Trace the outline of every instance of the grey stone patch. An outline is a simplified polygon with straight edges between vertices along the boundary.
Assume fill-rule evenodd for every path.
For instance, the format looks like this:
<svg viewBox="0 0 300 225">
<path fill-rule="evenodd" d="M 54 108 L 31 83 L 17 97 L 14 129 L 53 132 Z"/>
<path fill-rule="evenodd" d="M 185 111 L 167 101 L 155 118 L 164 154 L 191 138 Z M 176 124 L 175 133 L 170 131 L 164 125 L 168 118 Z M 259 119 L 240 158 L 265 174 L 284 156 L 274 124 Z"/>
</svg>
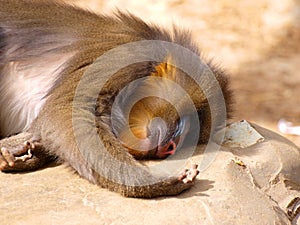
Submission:
<svg viewBox="0 0 300 225">
<path fill-rule="evenodd" d="M 264 141 L 264 137 L 251 126 L 248 121 L 244 120 L 243 120 L 233 123 L 226 127 L 224 140 L 222 144 L 227 147 L 238 147 L 245 148 L 260 142 Z"/>
</svg>

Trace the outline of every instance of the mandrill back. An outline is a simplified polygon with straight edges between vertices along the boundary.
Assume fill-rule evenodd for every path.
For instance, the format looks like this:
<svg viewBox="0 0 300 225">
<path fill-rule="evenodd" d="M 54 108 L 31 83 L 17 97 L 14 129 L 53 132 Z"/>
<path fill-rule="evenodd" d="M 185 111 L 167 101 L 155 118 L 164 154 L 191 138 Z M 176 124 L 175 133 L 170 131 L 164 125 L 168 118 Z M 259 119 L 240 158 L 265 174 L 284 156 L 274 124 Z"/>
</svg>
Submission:
<svg viewBox="0 0 300 225">
<path fill-rule="evenodd" d="M 4 172 L 33 170 L 42 166 L 50 159 L 55 158 L 71 166 L 83 177 L 100 186 L 129 197 L 142 197 L 147 198 L 165 195 L 176 195 L 192 186 L 198 173 L 196 165 L 176 175 L 162 171 L 154 173 L 151 169 L 140 164 L 136 159 L 173 157 L 190 135 L 196 135 L 196 143 L 207 143 L 212 133 L 225 124 L 217 118 L 223 116 L 228 117 L 231 110 L 231 95 L 226 77 L 223 72 L 209 62 L 205 64 L 197 47 L 191 39 L 189 32 L 175 28 L 170 31 L 151 25 L 128 13 L 117 12 L 113 17 L 99 15 L 58 1 L 0 0 L 0 134 L 3 138 L 0 142 L 0 170 Z M 187 72 L 176 66 L 185 60 L 194 68 L 208 68 L 217 84 L 218 88 L 213 86 L 205 75 L 197 72 L 191 77 Z M 182 48 L 191 53 L 189 58 L 179 57 L 167 47 L 168 43 Z M 118 64 L 131 58 L 146 59 L 135 62 L 118 69 Z M 221 92 L 223 104 L 213 109 L 209 104 L 219 97 Z M 146 49 L 155 50 L 151 58 Z M 159 55 L 162 49 L 160 60 L 155 60 L 154 56 Z M 184 90 L 184 96 L 180 94 L 178 86 Z M 145 48 L 135 48 L 141 42 Z M 193 104 L 194 114 L 189 107 L 189 103 Z M 197 123 L 200 130 L 194 129 Z M 196 115 L 196 124 L 192 119 Z"/>
</svg>

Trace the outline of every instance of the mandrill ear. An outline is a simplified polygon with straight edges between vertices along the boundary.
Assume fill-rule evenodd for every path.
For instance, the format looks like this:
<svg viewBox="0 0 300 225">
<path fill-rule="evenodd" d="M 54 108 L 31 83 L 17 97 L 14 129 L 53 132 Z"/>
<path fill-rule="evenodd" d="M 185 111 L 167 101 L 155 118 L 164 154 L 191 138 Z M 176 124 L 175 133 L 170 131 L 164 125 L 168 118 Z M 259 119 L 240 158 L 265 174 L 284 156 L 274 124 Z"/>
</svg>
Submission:
<svg viewBox="0 0 300 225">
<path fill-rule="evenodd" d="M 174 81 L 176 80 L 176 68 L 172 65 L 172 61 L 171 57 L 168 57 L 165 61 L 165 62 L 160 63 L 156 66 L 155 67 L 155 71 L 151 73 L 151 76 L 154 76 L 168 79 Z"/>
</svg>

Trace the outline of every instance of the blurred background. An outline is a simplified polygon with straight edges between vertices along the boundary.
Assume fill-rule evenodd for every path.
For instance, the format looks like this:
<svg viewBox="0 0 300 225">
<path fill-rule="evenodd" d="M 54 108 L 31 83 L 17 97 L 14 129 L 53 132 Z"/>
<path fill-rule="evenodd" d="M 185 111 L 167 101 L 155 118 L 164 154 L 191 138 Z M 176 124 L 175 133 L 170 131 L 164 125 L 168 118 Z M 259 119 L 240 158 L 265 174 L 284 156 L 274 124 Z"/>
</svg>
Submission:
<svg viewBox="0 0 300 225">
<path fill-rule="evenodd" d="M 232 0 L 131 0 L 124 1 L 117 0 L 64 0 L 68 2 L 101 13 L 110 14 L 117 8 L 131 12 L 148 21 L 158 23 L 168 28 L 173 23 L 183 27 L 187 27 L 192 31 L 194 38 L 198 43 L 204 54 L 207 58 L 212 58 L 230 73 L 232 86 L 235 94 L 235 111 L 233 121 L 244 119 L 251 121 L 279 133 L 277 125 L 279 119 L 284 118 L 295 123 L 295 125 L 300 125 L 300 6 L 300 0 L 263 0 L 259 1 L 243 0 L 236 1 Z M 288 138 L 300 146 L 300 136 L 284 135 Z"/>
</svg>

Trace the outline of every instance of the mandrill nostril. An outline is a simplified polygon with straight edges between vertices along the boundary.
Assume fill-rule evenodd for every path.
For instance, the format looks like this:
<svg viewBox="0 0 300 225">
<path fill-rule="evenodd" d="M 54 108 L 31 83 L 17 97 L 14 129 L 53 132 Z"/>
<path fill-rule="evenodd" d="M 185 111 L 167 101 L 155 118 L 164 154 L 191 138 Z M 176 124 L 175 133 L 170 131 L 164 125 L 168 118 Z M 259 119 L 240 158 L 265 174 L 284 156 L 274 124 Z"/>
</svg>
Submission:
<svg viewBox="0 0 300 225">
<path fill-rule="evenodd" d="M 168 154 L 174 154 L 176 149 L 176 145 L 172 140 L 169 144 L 169 145 L 166 152 Z"/>
<path fill-rule="evenodd" d="M 170 144 L 167 151 L 172 151 L 174 148 L 172 144 Z"/>
</svg>

